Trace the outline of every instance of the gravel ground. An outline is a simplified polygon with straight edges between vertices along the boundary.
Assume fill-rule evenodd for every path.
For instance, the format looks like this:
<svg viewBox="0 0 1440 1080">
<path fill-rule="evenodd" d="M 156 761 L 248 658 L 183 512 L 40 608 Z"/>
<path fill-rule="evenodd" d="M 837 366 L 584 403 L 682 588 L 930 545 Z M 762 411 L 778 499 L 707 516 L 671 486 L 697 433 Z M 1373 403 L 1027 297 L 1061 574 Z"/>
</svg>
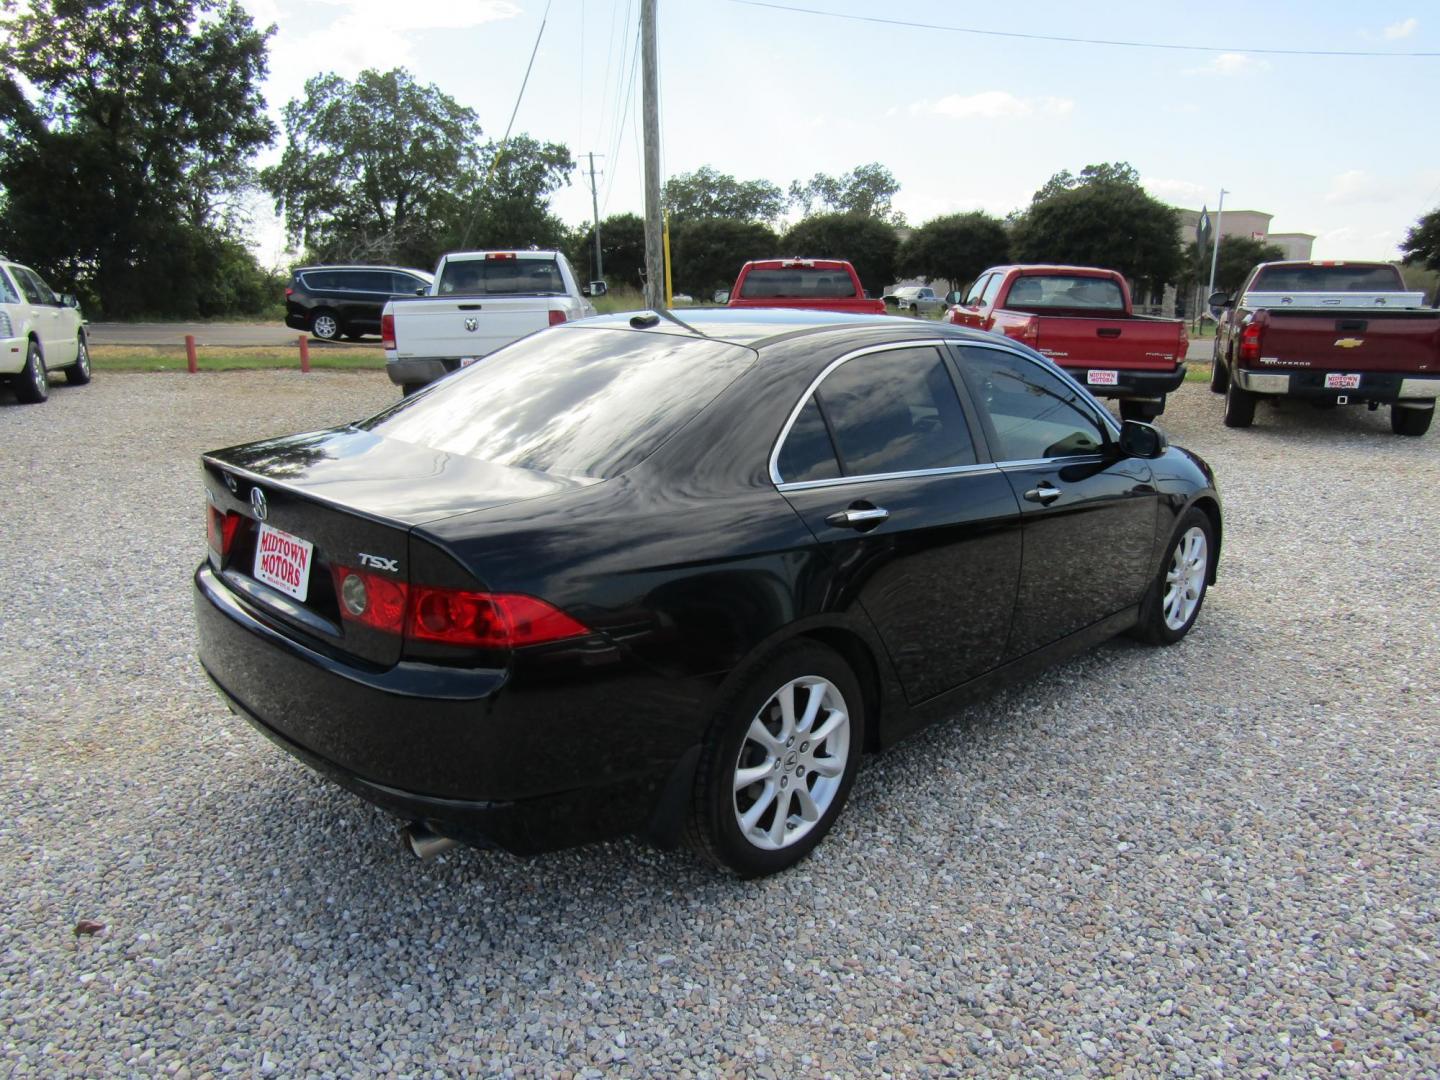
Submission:
<svg viewBox="0 0 1440 1080">
<path fill-rule="evenodd" d="M 1229 513 L 1222 576 L 1189 640 L 1169 651 L 1116 642 L 919 736 L 866 766 L 838 827 L 810 860 L 779 878 L 746 884 L 717 877 L 688 856 L 621 841 L 527 861 L 464 849 L 425 865 L 398 851 L 396 821 L 321 781 L 225 711 L 194 661 L 188 578 L 204 547 L 197 454 L 208 447 L 355 418 L 395 398 L 374 373 L 102 375 L 88 389 L 58 387 L 42 408 L 0 402 L 0 732 L 0 1069 L 25 1074 L 737 1075 L 1440 1075 L 1440 577 L 1435 572 L 1440 503 L 1440 436 L 1392 438 L 1383 413 L 1265 410 L 1252 431 L 1224 430 L 1219 399 L 1192 383 L 1174 401 L 1165 426 L 1216 466 Z"/>
</svg>

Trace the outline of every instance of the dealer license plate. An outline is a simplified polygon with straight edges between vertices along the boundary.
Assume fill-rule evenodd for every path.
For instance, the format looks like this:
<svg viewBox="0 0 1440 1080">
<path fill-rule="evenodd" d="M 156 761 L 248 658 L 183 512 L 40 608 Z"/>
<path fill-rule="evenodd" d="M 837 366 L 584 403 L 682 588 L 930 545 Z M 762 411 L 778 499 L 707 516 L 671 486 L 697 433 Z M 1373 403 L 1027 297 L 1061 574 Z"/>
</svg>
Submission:
<svg viewBox="0 0 1440 1080">
<path fill-rule="evenodd" d="M 1360 374 L 1349 374 L 1327 373 L 1324 378 L 1324 387 L 1328 389 L 1355 389 L 1359 388 L 1361 380 Z"/>
<path fill-rule="evenodd" d="M 479 357 L 462 357 L 460 360 L 460 367 L 464 368 L 472 365 L 478 361 Z"/>
<path fill-rule="evenodd" d="M 254 567 L 254 578 L 302 602 L 307 598 L 309 575 L 313 559 L 313 543 L 261 522 L 257 542 Z"/>
<path fill-rule="evenodd" d="M 1118 372 L 1115 370 L 1089 370 L 1087 373 L 1087 383 L 1091 385 L 1116 385 L 1118 382 Z"/>
</svg>

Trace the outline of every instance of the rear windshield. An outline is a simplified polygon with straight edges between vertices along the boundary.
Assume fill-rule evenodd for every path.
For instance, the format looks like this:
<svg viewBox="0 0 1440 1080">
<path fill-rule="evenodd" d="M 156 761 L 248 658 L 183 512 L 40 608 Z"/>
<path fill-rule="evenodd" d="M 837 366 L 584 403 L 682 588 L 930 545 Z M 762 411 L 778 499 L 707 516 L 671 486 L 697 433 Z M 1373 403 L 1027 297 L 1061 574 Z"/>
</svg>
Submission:
<svg viewBox="0 0 1440 1080">
<path fill-rule="evenodd" d="M 1111 279 L 1064 275 L 1046 275 L 1042 276 L 1024 276 L 1015 281 L 1004 303 L 1006 307 L 1030 309 L 1055 308 L 1078 309 L 1092 309 L 1098 311 L 1124 312 L 1124 297 L 1118 283 Z"/>
<path fill-rule="evenodd" d="M 539 258 L 513 258 L 509 259 L 474 259 L 447 261 L 439 279 L 438 295 L 565 295 L 564 283 L 556 260 Z"/>
<path fill-rule="evenodd" d="M 1258 292 L 1392 292 L 1404 290 L 1403 280 L 1397 268 L 1386 265 L 1341 265 L 1323 266 L 1309 265 L 1283 266 L 1264 267 L 1257 273 L 1248 290 Z"/>
<path fill-rule="evenodd" d="M 570 477 L 603 479 L 618 475 L 642 461 L 697 414 L 756 359 L 753 351 L 733 344 L 664 334 L 596 329 L 563 329 L 533 334 L 450 377 L 430 391 L 408 399 L 356 426 L 406 443 L 489 462 Z"/>
<path fill-rule="evenodd" d="M 777 269 L 753 269 L 747 273 L 742 284 L 740 296 L 745 299 L 783 298 L 853 298 L 857 295 L 853 280 L 844 270 L 797 267 Z"/>
</svg>

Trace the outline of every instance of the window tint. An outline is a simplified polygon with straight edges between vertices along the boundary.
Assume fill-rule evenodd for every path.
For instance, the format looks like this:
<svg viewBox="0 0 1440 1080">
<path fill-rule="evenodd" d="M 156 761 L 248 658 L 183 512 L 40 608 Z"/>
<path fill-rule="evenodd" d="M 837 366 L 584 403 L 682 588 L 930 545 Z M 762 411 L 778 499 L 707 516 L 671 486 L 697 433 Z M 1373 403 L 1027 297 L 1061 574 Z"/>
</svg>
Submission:
<svg viewBox="0 0 1440 1080">
<path fill-rule="evenodd" d="M 962 349 L 962 369 L 978 404 L 987 413 L 995 433 L 994 458 L 999 461 L 1019 461 L 1098 453 L 1106 441 L 1105 431 L 1092 409 L 1084 402 L 1080 391 L 1043 366 L 1007 351 L 970 347 Z"/>
<path fill-rule="evenodd" d="M 0 302 L 7 303 L 20 303 L 20 298 L 17 289 L 11 282 L 4 268 L 0 268 Z"/>
<path fill-rule="evenodd" d="M 1250 287 L 1250 291 L 1265 292 L 1381 292 L 1400 291 L 1404 286 L 1398 268 L 1392 266 L 1336 265 L 1327 266 L 1302 264 L 1273 266 L 1259 271 Z"/>
<path fill-rule="evenodd" d="M 1118 283 L 1114 280 L 1072 275 L 1029 275 L 1016 279 L 1005 301 L 1007 307 L 1027 309 L 1045 309 L 1058 308 L 1124 312 L 1124 297 Z"/>
<path fill-rule="evenodd" d="M 443 295 L 565 295 L 564 282 L 555 259 L 525 258 L 477 258 L 447 261 L 439 281 L 438 294 Z"/>
<path fill-rule="evenodd" d="M 965 305 L 973 305 L 979 302 L 985 288 L 989 283 L 993 279 L 994 275 L 982 275 L 971 287 L 963 301 Z"/>
<path fill-rule="evenodd" d="M 914 348 L 865 354 L 843 364 L 827 377 L 816 393 L 833 435 L 845 475 L 865 475 L 957 466 L 976 463 L 975 449 L 956 392 L 939 352 L 932 348 Z"/>
<path fill-rule="evenodd" d="M 49 305 L 54 305 L 58 302 L 49 288 L 34 272 L 22 267 L 14 267 L 14 273 L 18 285 L 27 300 L 32 304 Z"/>
<path fill-rule="evenodd" d="M 333 290 L 342 287 L 341 280 L 344 272 L 336 271 L 322 271 L 309 271 L 303 276 L 307 288 L 314 290 Z"/>
<path fill-rule="evenodd" d="M 801 267 L 778 269 L 752 269 L 747 273 L 741 286 L 740 297 L 747 299 L 786 298 L 852 298 L 856 296 L 854 283 L 849 274 L 842 268 L 829 269 Z"/>
<path fill-rule="evenodd" d="M 983 304 L 989 304 L 993 302 L 1005 278 L 1004 273 L 996 273 L 989 278 L 985 285 L 980 299 Z"/>
<path fill-rule="evenodd" d="M 608 330 L 569 329 L 525 338 L 494 353 L 427 392 L 408 399 L 356 426 L 405 443 L 494 463 L 572 477 L 606 478 L 620 474 L 643 460 L 698 413 L 755 360 L 754 351 L 730 343 L 661 334 L 618 333 Z"/>
<path fill-rule="evenodd" d="M 421 279 L 408 274 L 394 273 L 390 275 L 391 279 L 390 289 L 392 293 L 403 295 L 414 295 L 417 290 L 424 289 L 428 291 L 428 283 Z"/>
<path fill-rule="evenodd" d="M 384 294 L 389 295 L 391 288 L 391 274 L 384 270 L 367 270 L 363 271 L 352 271 L 347 274 L 349 288 L 358 291 Z"/>
<path fill-rule="evenodd" d="M 786 438 L 778 457 L 778 471 L 783 482 L 799 482 L 839 477 L 840 471 L 833 444 L 813 396 L 811 396 L 799 413 Z"/>
</svg>

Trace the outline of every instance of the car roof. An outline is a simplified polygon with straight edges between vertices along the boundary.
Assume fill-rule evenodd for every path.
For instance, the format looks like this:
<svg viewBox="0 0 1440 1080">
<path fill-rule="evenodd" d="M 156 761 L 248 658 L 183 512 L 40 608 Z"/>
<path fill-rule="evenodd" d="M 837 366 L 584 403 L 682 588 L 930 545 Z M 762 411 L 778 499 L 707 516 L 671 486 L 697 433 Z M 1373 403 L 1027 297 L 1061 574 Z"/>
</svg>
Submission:
<svg viewBox="0 0 1440 1080">
<path fill-rule="evenodd" d="M 996 335 L 937 321 L 909 319 L 891 315 L 869 315 L 786 308 L 750 308 L 700 307 L 672 311 L 663 316 L 651 311 L 636 311 L 601 315 L 567 324 L 576 326 L 695 336 L 724 341 L 758 350 L 783 339 L 787 340 L 799 336 L 833 334 L 860 331 L 891 331 L 897 340 L 942 337 L 966 340 L 993 341 Z"/>
</svg>

